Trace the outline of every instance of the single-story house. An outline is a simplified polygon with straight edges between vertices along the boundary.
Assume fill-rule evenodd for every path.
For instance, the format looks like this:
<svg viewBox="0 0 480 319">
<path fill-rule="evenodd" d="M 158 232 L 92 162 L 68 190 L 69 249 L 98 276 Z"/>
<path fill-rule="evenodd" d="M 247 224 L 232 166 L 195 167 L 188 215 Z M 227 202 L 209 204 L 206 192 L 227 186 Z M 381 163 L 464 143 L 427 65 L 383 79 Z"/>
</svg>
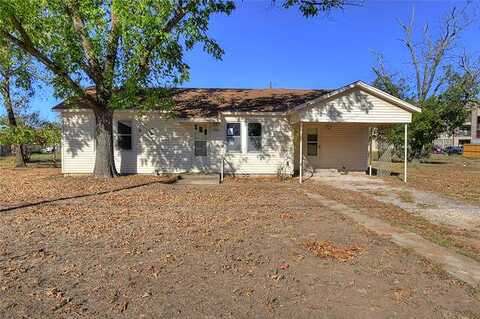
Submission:
<svg viewBox="0 0 480 319">
<path fill-rule="evenodd" d="M 249 174 L 256 175 L 281 173 L 291 175 L 297 172 L 301 178 L 306 170 L 331 169 L 350 171 L 366 171 L 368 163 L 369 127 L 411 122 L 413 112 L 419 112 L 420 108 L 359 81 L 340 88 L 331 90 L 265 89 L 174 89 L 172 96 L 174 107 L 168 114 L 163 111 L 138 112 L 134 108 L 114 111 L 115 158 L 117 169 L 122 173 L 142 174 L 191 172 Z M 85 106 L 71 101 L 54 106 L 54 110 L 59 112 L 62 120 L 62 172 L 66 174 L 93 173 L 95 157 L 94 131 L 95 121 L 92 111 Z"/>
</svg>

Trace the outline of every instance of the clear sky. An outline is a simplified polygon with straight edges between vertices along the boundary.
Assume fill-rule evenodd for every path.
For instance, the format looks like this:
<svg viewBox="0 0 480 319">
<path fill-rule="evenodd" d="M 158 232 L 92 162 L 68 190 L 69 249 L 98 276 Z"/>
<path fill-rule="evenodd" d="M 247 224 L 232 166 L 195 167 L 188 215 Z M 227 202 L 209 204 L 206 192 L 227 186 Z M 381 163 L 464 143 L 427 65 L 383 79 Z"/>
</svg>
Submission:
<svg viewBox="0 0 480 319">
<path fill-rule="evenodd" d="M 419 27 L 428 20 L 434 30 L 443 15 L 453 6 L 462 7 L 465 3 L 461 1 L 381 1 L 365 0 L 362 7 L 348 7 L 343 10 L 332 13 L 328 16 L 305 19 L 298 11 L 292 9 L 288 10 L 273 6 L 271 0 L 259 1 L 245 0 L 238 2 L 237 8 L 230 17 L 216 16 L 211 22 L 210 34 L 217 40 L 225 51 L 225 55 L 222 61 L 215 60 L 197 48 L 187 54 L 187 61 L 191 67 L 191 80 L 183 85 L 187 87 L 211 87 L 266 88 L 271 80 L 273 88 L 335 88 L 357 80 L 370 82 L 374 79 L 371 69 L 374 62 L 373 50 L 385 54 L 387 64 L 397 71 L 407 70 L 408 54 L 399 40 L 402 34 L 397 19 L 407 21 L 414 6 Z M 460 46 L 476 56 L 480 56 L 480 16 L 477 21 L 464 33 L 460 42 Z M 56 115 L 49 109 L 57 103 L 53 97 L 51 89 L 45 87 L 32 104 L 33 109 L 40 110 L 43 117 L 53 119 Z"/>
</svg>

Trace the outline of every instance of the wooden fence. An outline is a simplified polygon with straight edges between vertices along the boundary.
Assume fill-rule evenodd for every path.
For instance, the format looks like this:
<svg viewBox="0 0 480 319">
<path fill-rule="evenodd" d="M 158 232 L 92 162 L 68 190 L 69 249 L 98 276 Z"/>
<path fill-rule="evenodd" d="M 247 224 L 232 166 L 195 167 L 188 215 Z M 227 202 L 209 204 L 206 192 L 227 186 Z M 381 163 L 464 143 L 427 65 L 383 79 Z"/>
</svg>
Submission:
<svg viewBox="0 0 480 319">
<path fill-rule="evenodd" d="M 466 144 L 465 143 L 464 148 L 463 156 L 473 158 L 480 158 L 480 144 Z"/>
</svg>

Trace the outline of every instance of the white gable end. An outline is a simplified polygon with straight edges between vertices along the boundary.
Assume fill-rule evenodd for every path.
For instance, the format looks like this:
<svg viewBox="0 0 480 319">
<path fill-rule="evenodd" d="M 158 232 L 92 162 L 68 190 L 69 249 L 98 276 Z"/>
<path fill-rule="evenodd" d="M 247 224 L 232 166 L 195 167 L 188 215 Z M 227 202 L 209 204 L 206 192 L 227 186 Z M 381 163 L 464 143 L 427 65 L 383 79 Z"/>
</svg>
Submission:
<svg viewBox="0 0 480 319">
<path fill-rule="evenodd" d="M 412 116 L 411 112 L 381 97 L 366 91 L 359 87 L 355 87 L 335 95 L 327 99 L 318 99 L 310 102 L 293 114 L 293 119 L 305 122 L 329 122 L 334 123 L 338 122 L 353 123 L 410 123 Z"/>
</svg>

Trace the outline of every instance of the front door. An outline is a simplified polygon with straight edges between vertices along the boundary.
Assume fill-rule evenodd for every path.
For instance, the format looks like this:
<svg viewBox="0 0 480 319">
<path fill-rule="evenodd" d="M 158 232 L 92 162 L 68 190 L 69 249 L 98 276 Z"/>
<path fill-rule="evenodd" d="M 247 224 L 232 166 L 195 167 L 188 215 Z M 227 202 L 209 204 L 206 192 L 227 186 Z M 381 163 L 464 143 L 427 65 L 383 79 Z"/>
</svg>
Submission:
<svg viewBox="0 0 480 319">
<path fill-rule="evenodd" d="M 207 172 L 209 169 L 209 162 L 208 158 L 209 148 L 208 138 L 210 133 L 208 125 L 204 124 L 194 124 L 194 149 L 192 171 L 197 172 Z"/>
</svg>

